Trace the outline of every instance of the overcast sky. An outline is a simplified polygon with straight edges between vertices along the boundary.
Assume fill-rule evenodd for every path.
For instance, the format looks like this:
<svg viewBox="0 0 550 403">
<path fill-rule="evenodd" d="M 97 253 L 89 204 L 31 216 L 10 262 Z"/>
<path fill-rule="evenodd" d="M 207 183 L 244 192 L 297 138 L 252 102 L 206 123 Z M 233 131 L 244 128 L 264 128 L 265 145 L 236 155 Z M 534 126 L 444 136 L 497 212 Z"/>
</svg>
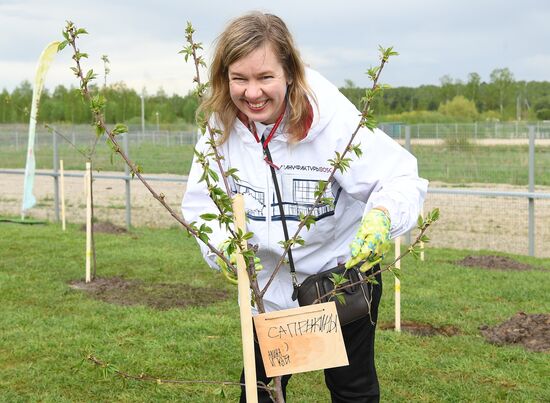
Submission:
<svg viewBox="0 0 550 403">
<path fill-rule="evenodd" d="M 517 80 L 550 80 L 550 0 L 507 1 L 503 0 L 387 0 L 383 1 L 319 0 L 238 1 L 224 0 L 167 1 L 115 0 L 0 0 L 0 89 L 6 88 L 10 91 L 23 80 L 33 81 L 37 60 L 42 50 L 50 41 L 63 39 L 61 33 L 67 19 L 90 32 L 80 43 L 80 50 L 90 55 L 86 67 L 102 73 L 101 55 L 107 54 L 111 62 L 108 82 L 122 81 L 139 91 L 145 86 L 149 94 L 154 93 L 161 87 L 168 93 L 186 94 L 192 86 L 192 69 L 177 52 L 183 48 L 186 21 L 191 21 L 197 30 L 196 39 L 204 44 L 206 51 L 212 48 L 212 42 L 229 20 L 249 10 L 272 12 L 283 18 L 294 35 L 304 60 L 340 87 L 348 78 L 361 87 L 369 82 L 363 72 L 377 63 L 377 45 L 392 46 L 401 54 L 388 65 L 382 81 L 394 86 L 418 86 L 424 84 L 439 84 L 443 75 L 466 81 L 469 73 L 476 72 L 487 82 L 492 69 L 508 67 Z M 55 59 L 45 84 L 50 90 L 59 84 L 77 84 L 70 70 L 70 53 L 67 48 Z"/>
</svg>

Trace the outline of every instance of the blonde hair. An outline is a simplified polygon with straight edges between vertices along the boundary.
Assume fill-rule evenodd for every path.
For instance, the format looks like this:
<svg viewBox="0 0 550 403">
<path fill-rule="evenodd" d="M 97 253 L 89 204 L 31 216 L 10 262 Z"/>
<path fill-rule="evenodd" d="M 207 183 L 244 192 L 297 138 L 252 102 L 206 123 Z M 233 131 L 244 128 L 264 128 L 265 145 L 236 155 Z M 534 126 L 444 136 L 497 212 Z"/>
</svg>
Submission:
<svg viewBox="0 0 550 403">
<path fill-rule="evenodd" d="M 200 106 L 197 113 L 208 119 L 214 114 L 223 131 L 220 143 L 224 143 L 228 138 L 237 117 L 238 109 L 230 98 L 228 70 L 231 64 L 266 44 L 270 45 L 282 66 L 289 84 L 287 90 L 288 116 L 285 117 L 285 128 L 291 142 L 297 142 L 305 137 L 308 126 L 307 122 L 311 107 L 308 100 L 308 95 L 314 99 L 313 94 L 306 81 L 304 65 L 296 48 L 292 37 L 284 22 L 276 15 L 253 12 L 232 20 L 217 39 L 214 56 L 209 72 L 210 90 L 209 95 Z"/>
</svg>

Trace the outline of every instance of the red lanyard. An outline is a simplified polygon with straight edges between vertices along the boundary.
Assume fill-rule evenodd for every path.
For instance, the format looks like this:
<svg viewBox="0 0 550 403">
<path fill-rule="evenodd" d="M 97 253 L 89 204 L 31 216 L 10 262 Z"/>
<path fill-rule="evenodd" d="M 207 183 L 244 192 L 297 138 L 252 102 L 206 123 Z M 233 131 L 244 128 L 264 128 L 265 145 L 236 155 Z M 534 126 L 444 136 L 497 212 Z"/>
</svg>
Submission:
<svg viewBox="0 0 550 403">
<path fill-rule="evenodd" d="M 267 148 L 268 144 L 271 140 L 279 126 L 284 116 L 285 112 L 284 110 L 277 119 L 274 125 L 270 131 L 266 139 L 262 141 L 258 136 L 254 122 L 249 121 L 249 128 L 254 136 L 257 142 L 262 142 L 263 147 L 264 151 L 264 158 L 265 162 L 276 169 L 279 169 L 279 167 L 275 165 L 265 153 L 265 149 Z"/>
</svg>

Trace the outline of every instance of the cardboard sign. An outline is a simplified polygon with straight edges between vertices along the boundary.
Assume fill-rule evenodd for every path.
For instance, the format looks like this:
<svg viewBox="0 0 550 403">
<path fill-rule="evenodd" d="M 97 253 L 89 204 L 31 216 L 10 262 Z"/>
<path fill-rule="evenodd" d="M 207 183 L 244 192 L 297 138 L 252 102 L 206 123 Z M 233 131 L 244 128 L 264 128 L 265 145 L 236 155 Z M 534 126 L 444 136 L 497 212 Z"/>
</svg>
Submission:
<svg viewBox="0 0 550 403">
<path fill-rule="evenodd" d="M 332 301 L 325 303 L 256 315 L 254 321 L 266 374 L 270 377 L 349 365 L 335 303 Z"/>
</svg>

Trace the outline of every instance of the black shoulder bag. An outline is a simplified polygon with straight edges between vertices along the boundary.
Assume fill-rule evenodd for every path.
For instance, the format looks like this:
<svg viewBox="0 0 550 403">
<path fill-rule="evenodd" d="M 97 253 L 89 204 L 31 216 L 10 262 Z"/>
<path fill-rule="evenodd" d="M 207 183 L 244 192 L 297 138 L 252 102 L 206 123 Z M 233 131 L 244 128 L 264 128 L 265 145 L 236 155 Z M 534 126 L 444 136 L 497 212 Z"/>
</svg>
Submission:
<svg viewBox="0 0 550 403">
<path fill-rule="evenodd" d="M 335 301 L 340 323 L 343 326 L 370 315 L 371 309 L 373 283 L 364 281 L 365 278 L 379 269 L 379 264 L 365 273 L 359 270 L 363 261 L 350 269 L 345 269 L 344 263 L 314 275 L 309 275 L 300 285 L 297 280 L 291 247 L 288 251 L 288 258 L 294 290 L 292 297 L 293 301 L 297 299 L 300 306 L 310 305 L 316 302 L 326 302 L 330 300 Z M 288 232 L 281 194 L 269 149 L 262 136 L 262 143 L 267 162 L 270 167 L 281 218 L 285 240 L 289 240 Z M 342 304 L 340 300 L 329 295 L 334 289 L 334 284 L 332 280 L 332 274 L 343 275 L 348 281 L 342 285 L 358 283 L 352 286 L 344 288 L 338 292 L 346 302 Z"/>
</svg>

